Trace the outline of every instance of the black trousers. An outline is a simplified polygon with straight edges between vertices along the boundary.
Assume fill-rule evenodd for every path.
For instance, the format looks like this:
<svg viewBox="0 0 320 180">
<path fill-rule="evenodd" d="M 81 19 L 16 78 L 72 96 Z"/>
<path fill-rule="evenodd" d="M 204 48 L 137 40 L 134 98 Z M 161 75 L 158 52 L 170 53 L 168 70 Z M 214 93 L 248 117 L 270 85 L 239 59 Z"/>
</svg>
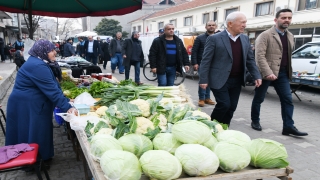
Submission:
<svg viewBox="0 0 320 180">
<path fill-rule="evenodd" d="M 215 89 L 211 88 L 211 92 L 212 91 L 217 103 L 214 108 L 211 115 L 211 119 L 214 120 L 214 119 L 221 123 L 222 123 L 230 125 L 231 120 L 236 109 L 241 91 L 241 86 L 242 78 L 228 78 L 227 82 L 225 84 L 222 88 L 218 89 Z"/>
</svg>

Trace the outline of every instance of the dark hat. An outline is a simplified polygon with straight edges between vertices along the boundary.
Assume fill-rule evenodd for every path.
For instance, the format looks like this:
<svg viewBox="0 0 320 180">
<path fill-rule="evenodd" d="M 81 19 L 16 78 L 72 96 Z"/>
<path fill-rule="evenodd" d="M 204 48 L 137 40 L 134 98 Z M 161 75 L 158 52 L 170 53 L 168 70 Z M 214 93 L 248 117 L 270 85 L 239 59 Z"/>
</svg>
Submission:
<svg viewBox="0 0 320 180">
<path fill-rule="evenodd" d="M 164 29 L 159 29 L 159 33 L 164 33 Z"/>
</svg>

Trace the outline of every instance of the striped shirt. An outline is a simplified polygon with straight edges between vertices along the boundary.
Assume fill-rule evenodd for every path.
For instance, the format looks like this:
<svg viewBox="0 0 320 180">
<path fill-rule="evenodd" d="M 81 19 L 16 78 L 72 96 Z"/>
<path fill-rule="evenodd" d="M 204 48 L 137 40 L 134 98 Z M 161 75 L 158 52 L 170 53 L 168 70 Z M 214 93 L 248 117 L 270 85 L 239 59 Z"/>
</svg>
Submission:
<svg viewBox="0 0 320 180">
<path fill-rule="evenodd" d="M 166 65 L 167 67 L 171 67 L 176 66 L 176 63 L 177 49 L 175 40 L 166 40 Z"/>
</svg>

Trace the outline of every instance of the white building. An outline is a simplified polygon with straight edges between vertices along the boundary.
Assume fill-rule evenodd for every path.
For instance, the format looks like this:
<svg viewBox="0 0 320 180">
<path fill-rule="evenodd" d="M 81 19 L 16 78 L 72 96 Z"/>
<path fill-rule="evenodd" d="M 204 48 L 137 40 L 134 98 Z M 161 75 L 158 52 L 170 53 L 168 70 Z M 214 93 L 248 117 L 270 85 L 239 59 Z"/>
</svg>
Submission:
<svg viewBox="0 0 320 180">
<path fill-rule="evenodd" d="M 131 22 L 131 31 L 141 29 L 141 33 L 157 33 L 160 28 L 163 28 L 164 24 L 169 23 L 169 22 L 175 25 L 177 31 L 181 34 L 200 33 L 204 32 L 205 23 L 209 20 L 213 20 L 217 22 L 219 29 L 224 29 L 224 22 L 227 15 L 232 12 L 237 11 L 243 12 L 247 17 L 247 32 L 253 44 L 256 37 L 263 31 L 274 25 L 274 16 L 278 9 L 289 8 L 293 11 L 293 18 L 292 23 L 289 29 L 295 36 L 295 40 L 296 48 L 307 42 L 309 42 L 320 37 L 320 0 L 190 0 L 190 2 L 186 2 L 175 6 L 155 13 L 145 18 L 139 18 Z"/>
<path fill-rule="evenodd" d="M 143 3 L 142 9 L 125 15 L 119 16 L 115 16 L 95 17 L 88 17 L 82 18 L 82 27 L 83 31 L 93 31 L 93 30 L 98 24 L 101 20 L 102 18 L 113 19 L 119 21 L 121 26 L 122 26 L 122 30 L 130 33 L 131 29 L 131 21 L 136 19 L 142 16 L 165 9 L 169 8 L 178 4 L 180 4 L 188 1 L 190 0 L 144 0 Z"/>
</svg>

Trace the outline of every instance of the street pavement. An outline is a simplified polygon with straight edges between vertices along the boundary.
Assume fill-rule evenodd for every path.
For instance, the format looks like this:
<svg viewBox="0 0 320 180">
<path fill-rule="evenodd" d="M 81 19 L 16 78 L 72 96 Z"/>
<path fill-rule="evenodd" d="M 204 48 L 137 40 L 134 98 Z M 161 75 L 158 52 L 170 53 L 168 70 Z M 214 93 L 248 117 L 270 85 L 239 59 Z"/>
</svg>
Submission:
<svg viewBox="0 0 320 180">
<path fill-rule="evenodd" d="M 252 139 L 259 138 L 266 138 L 278 141 L 286 147 L 289 157 L 290 166 L 294 169 L 294 173 L 290 175 L 294 180 L 320 180 L 320 141 L 319 125 L 320 117 L 320 90 L 316 88 L 305 87 L 296 92 L 302 100 L 301 102 L 293 95 L 293 102 L 295 107 L 294 114 L 295 125 L 299 130 L 308 132 L 310 136 L 302 137 L 297 137 L 285 136 L 281 135 L 282 129 L 281 108 L 278 96 L 272 87 L 270 87 L 261 108 L 261 121 L 262 131 L 256 131 L 251 128 L 250 111 L 254 87 L 245 87 L 242 90 L 238 106 L 231 123 L 230 129 L 241 131 L 249 135 Z M 49 172 L 52 180 L 80 180 L 84 179 L 84 175 L 82 162 L 77 160 L 70 141 L 68 140 L 63 127 L 54 128 L 54 134 L 55 156 L 52 162 Z M 37 179 L 35 174 L 29 174 L 21 171 L 0 174 L 0 180 L 21 180 L 26 179 L 30 180 Z M 194 104 L 197 105 L 198 99 L 197 91 L 198 93 L 197 79 L 187 78 L 184 83 L 185 86 L 192 99 Z M 200 109 L 210 115 L 214 106 L 212 105 L 207 105 Z M 157 85 L 157 82 L 152 82 L 145 79 L 141 69 L 141 73 L 140 78 L 143 83 Z M 5 108 L 9 94 L 12 90 L 12 85 L 1 103 Z M 124 74 L 119 74 L 117 70 L 113 76 L 120 80 L 124 80 Z M 4 146 L 4 138 L 0 131 L 0 145 Z M 130 76 L 134 80 L 134 69 L 132 66 Z M 107 69 L 102 72 L 111 72 L 110 67 L 110 62 L 109 61 Z M 274 180 L 278 178 L 268 178 L 268 180 Z"/>
</svg>

